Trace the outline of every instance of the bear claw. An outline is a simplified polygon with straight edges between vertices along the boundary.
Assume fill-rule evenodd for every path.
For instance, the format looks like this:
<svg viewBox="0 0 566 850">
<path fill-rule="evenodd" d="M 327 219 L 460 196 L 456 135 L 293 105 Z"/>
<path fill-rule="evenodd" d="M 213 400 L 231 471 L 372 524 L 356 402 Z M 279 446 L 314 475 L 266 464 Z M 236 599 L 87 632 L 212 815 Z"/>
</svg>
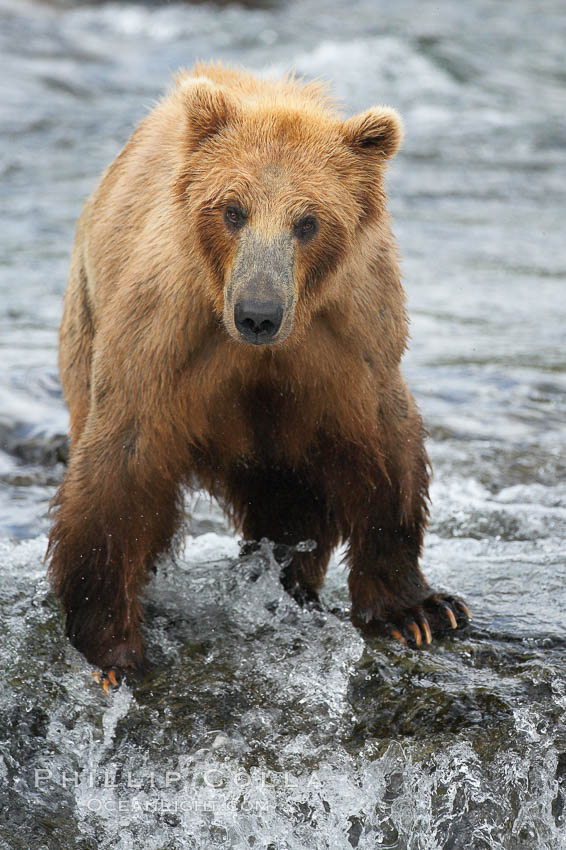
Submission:
<svg viewBox="0 0 566 850">
<path fill-rule="evenodd" d="M 425 639 L 426 644 L 430 645 L 432 642 L 432 635 L 429 623 L 425 615 L 423 614 L 420 619 L 421 619 L 421 627 L 424 633 Z"/>
<path fill-rule="evenodd" d="M 405 646 L 407 646 L 407 642 L 405 638 L 402 634 L 396 627 L 392 628 L 390 633 L 392 637 L 399 641 L 401 643 Z"/>
<path fill-rule="evenodd" d="M 92 672 L 93 679 L 94 678 L 106 695 L 109 695 L 110 689 L 115 690 L 120 686 L 123 676 L 122 671 L 116 667 L 108 667 L 101 671 Z"/>
<path fill-rule="evenodd" d="M 421 632 L 418 625 L 414 622 L 411 622 L 408 626 L 409 629 L 413 634 L 416 645 L 419 649 L 422 643 L 422 639 Z"/>
<path fill-rule="evenodd" d="M 453 611 L 448 604 L 442 605 L 442 609 L 448 619 L 453 630 L 456 630 L 458 626 L 456 618 Z"/>
</svg>

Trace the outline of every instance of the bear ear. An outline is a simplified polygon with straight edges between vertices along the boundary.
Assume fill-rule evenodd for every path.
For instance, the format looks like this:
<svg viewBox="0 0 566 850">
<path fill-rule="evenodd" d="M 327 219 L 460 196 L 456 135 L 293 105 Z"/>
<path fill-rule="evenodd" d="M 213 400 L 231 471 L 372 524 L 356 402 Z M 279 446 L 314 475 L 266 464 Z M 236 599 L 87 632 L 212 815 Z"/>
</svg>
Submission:
<svg viewBox="0 0 566 850">
<path fill-rule="evenodd" d="M 344 122 L 343 127 L 346 143 L 356 151 L 362 151 L 375 152 L 388 159 L 396 154 L 401 145 L 403 137 L 402 123 L 399 115 L 394 109 L 387 107 L 373 107 L 364 112 L 358 114 Z"/>
<path fill-rule="evenodd" d="M 202 143 L 205 139 L 213 135 L 235 119 L 237 112 L 237 106 L 224 89 L 218 86 L 206 77 L 189 77 L 182 84 L 184 99 L 190 134 L 195 145 Z"/>
</svg>

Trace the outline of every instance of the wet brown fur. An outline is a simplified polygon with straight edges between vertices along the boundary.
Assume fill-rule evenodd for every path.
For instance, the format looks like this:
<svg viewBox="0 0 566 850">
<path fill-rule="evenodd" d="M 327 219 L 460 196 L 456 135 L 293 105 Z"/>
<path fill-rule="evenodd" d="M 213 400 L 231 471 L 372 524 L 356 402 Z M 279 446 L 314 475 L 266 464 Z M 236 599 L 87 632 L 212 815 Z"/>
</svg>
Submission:
<svg viewBox="0 0 566 850">
<path fill-rule="evenodd" d="M 246 537 L 288 543 L 314 538 L 318 549 L 296 557 L 287 585 L 315 593 L 322 583 L 331 549 L 342 540 L 348 541 L 354 622 L 395 622 L 430 593 L 418 565 L 427 513 L 428 475 L 421 420 L 398 367 L 408 338 L 405 304 L 383 186 L 383 169 L 400 144 L 400 124 L 392 110 L 376 109 L 343 122 L 321 87 L 288 78 L 274 83 L 216 65 L 199 65 L 178 75 L 174 90 L 143 120 L 87 202 L 79 220 L 60 336 L 60 373 L 71 416 L 72 449 L 69 470 L 56 499 L 57 513 L 50 541 L 50 579 L 66 610 L 68 634 L 90 661 L 100 665 L 137 666 L 142 658 L 140 593 L 150 565 L 168 547 L 180 520 L 181 486 L 196 483 L 218 497 Z M 222 321 L 225 289 L 238 239 L 225 228 L 220 210 L 233 198 L 248 209 L 256 227 L 269 236 L 289 229 L 297 216 L 313 210 L 322 222 L 317 239 L 297 249 L 294 268 L 295 310 L 292 334 L 278 346 L 255 346 L 236 341 Z"/>
</svg>

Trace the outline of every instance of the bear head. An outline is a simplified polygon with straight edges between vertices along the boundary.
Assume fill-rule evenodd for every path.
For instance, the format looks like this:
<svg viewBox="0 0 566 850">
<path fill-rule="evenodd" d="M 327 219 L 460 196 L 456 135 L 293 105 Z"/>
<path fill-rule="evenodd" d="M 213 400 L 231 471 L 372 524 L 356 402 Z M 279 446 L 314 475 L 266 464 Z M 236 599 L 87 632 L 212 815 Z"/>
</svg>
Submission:
<svg viewBox="0 0 566 850">
<path fill-rule="evenodd" d="M 175 197 L 182 207 L 185 226 L 193 231 L 195 245 L 208 272 L 213 303 L 229 335 L 238 342 L 259 346 L 278 346 L 291 337 L 299 340 L 340 283 L 339 272 L 347 258 L 352 258 L 360 233 L 386 217 L 383 171 L 386 161 L 398 151 L 402 137 L 401 121 L 394 109 L 377 106 L 343 121 L 316 84 L 302 85 L 292 79 L 263 89 L 260 81 L 254 90 L 224 86 L 204 76 L 185 77 L 181 85 L 185 119 L 182 164 L 175 182 Z"/>
</svg>

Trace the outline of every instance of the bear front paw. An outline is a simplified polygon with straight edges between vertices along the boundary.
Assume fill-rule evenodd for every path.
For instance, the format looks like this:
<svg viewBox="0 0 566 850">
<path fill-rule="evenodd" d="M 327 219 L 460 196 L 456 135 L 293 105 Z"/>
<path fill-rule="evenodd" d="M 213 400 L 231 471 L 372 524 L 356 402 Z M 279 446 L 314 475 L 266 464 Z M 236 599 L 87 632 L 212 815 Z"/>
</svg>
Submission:
<svg viewBox="0 0 566 850">
<path fill-rule="evenodd" d="M 433 593 L 417 605 L 390 612 L 383 612 L 378 616 L 369 608 L 352 608 L 352 623 L 365 634 L 372 636 L 377 635 L 393 637 L 405 645 L 411 644 L 421 648 L 422 643 L 430 644 L 434 636 L 464 627 L 471 619 L 470 610 L 462 600 L 455 596 L 438 593 Z"/>
</svg>

